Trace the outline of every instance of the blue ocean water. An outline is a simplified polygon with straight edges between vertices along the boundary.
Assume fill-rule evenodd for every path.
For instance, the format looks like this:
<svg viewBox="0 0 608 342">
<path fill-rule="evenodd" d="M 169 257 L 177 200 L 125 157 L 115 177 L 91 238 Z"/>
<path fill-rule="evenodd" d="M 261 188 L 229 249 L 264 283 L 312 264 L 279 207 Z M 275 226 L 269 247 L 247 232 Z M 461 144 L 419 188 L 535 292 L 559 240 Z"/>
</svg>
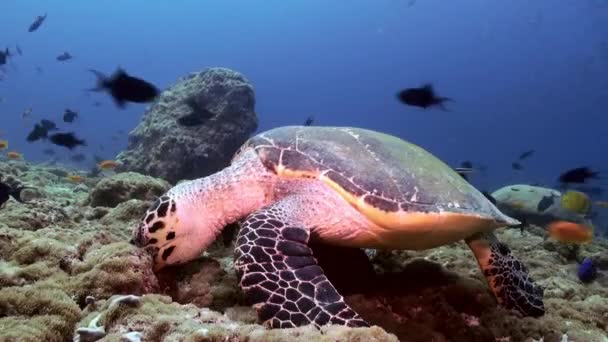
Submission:
<svg viewBox="0 0 608 342">
<path fill-rule="evenodd" d="M 95 85 L 95 78 L 86 69 L 93 68 L 110 74 L 118 66 L 165 89 L 183 75 L 210 66 L 224 66 L 241 72 L 255 85 L 260 130 L 291 124 L 301 124 L 310 115 L 314 115 L 317 124 L 358 126 L 384 131 L 422 146 L 455 167 L 464 159 L 487 166 L 486 173 L 473 175 L 472 182 L 480 188 L 492 190 L 509 183 L 539 183 L 553 186 L 561 170 L 584 165 L 608 171 L 607 147 L 608 67 L 608 2 L 598 0 L 511 2 L 422 0 L 264 0 L 167 1 L 135 0 L 121 2 L 4 0 L 0 17 L 0 48 L 20 46 L 24 56 L 15 56 L 3 67 L 5 78 L 0 84 L 0 129 L 14 151 L 21 152 L 30 162 L 49 159 L 40 152 L 51 145 L 40 142 L 29 143 L 24 139 L 35 121 L 44 118 L 60 121 L 64 108 L 76 109 L 82 117 L 71 127 L 89 143 L 82 151 L 111 159 L 127 145 L 125 134 L 115 141 L 111 138 L 119 130 L 130 131 L 141 117 L 146 105 L 131 104 L 124 110 L 117 108 L 106 94 L 82 91 Z M 403 105 L 394 97 L 399 90 L 432 82 L 440 96 L 453 98 L 446 112 L 436 109 L 424 110 Z M 511 169 L 511 162 L 527 149 L 537 150 L 519 173 Z M 26 30 L 36 15 L 49 14 L 40 29 L 31 33 Z M 66 50 L 75 58 L 63 64 L 54 58 Z M 34 110 L 29 121 L 22 120 L 20 113 L 29 106 Z"/>
</svg>

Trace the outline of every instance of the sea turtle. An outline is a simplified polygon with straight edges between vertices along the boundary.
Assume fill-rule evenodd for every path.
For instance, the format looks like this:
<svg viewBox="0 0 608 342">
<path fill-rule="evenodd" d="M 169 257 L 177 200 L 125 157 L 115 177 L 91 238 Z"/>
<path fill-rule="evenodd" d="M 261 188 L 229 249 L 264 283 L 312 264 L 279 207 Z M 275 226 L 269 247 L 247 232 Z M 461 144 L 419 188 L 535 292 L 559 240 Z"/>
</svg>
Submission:
<svg viewBox="0 0 608 342">
<path fill-rule="evenodd" d="M 309 239 L 320 239 L 323 243 L 361 248 L 422 250 L 464 239 L 472 250 L 498 302 L 508 308 L 514 308 L 526 315 L 537 317 L 544 314 L 543 289 L 535 285 L 526 268 L 490 231 L 501 226 L 516 225 L 520 222 L 502 214 L 488 199 L 448 166 L 422 148 L 393 136 L 365 129 L 349 127 L 285 126 L 263 132 L 249 139 L 235 155 L 230 166 L 210 176 L 178 184 L 157 200 L 147 211 L 138 227 L 134 229 L 131 243 L 153 250 L 156 270 L 168 264 L 182 263 L 197 258 L 228 223 L 242 220 L 236 242 L 234 263 L 241 288 L 257 310 L 259 321 L 268 327 L 281 328 L 313 324 L 317 327 L 328 323 L 352 326 L 368 326 L 367 322 L 348 306 L 324 274 L 308 245 Z"/>
</svg>

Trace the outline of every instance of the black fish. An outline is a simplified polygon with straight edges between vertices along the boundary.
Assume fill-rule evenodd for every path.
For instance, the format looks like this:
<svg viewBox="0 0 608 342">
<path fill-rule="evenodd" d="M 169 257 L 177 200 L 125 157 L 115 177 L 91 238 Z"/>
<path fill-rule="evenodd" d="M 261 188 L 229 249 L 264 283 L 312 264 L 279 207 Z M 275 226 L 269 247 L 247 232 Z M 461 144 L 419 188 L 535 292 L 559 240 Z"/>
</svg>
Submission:
<svg viewBox="0 0 608 342">
<path fill-rule="evenodd" d="M 523 160 L 528 158 L 534 154 L 535 152 L 536 151 L 532 149 L 524 152 L 519 156 L 519 160 Z"/>
<path fill-rule="evenodd" d="M 56 59 L 59 61 L 66 61 L 72 59 L 73 57 L 70 53 L 66 52 L 65 52 L 56 57 Z"/>
<path fill-rule="evenodd" d="M 304 125 L 305 126 L 311 126 L 314 122 L 314 118 L 312 115 L 310 116 L 305 120 Z"/>
<path fill-rule="evenodd" d="M 446 110 L 443 103 L 447 101 L 453 101 L 452 99 L 445 97 L 437 97 L 434 92 L 433 88 L 431 84 L 427 84 L 418 88 L 410 88 L 400 91 L 397 95 L 398 99 L 403 103 L 408 105 L 420 107 L 425 109 L 431 106 L 437 106 L 443 110 Z"/>
<path fill-rule="evenodd" d="M 55 130 L 57 130 L 56 124 L 52 121 L 46 119 L 42 119 L 40 122 L 40 125 L 45 129 L 48 131 Z"/>
<path fill-rule="evenodd" d="M 1 181 L 0 182 L 0 207 L 4 207 L 4 204 L 9 200 L 9 196 L 14 198 L 16 200 L 21 203 L 26 203 L 21 198 L 21 194 L 24 189 L 28 188 L 30 187 L 19 186 L 15 188 L 14 188 L 7 184 Z"/>
<path fill-rule="evenodd" d="M 513 168 L 511 169 L 518 170 L 522 170 L 523 168 L 523 167 L 520 163 L 516 162 L 513 162 L 511 166 Z"/>
<path fill-rule="evenodd" d="M 98 101 L 96 101 L 92 104 L 96 107 L 100 107 L 101 105 L 102 104 Z"/>
<path fill-rule="evenodd" d="M 72 149 L 79 145 L 86 146 L 86 142 L 83 140 L 77 138 L 71 131 L 67 133 L 56 133 L 50 136 L 49 139 L 52 143 L 56 145 L 63 146 L 71 150 Z"/>
<path fill-rule="evenodd" d="M 37 30 L 42 24 L 46 18 L 47 16 L 46 12 L 44 15 L 45 16 L 37 16 L 32 24 L 29 26 L 28 31 L 29 32 L 33 32 Z"/>
<path fill-rule="evenodd" d="M 78 117 L 78 113 L 69 109 L 65 109 L 65 111 L 63 117 L 63 121 L 71 123 L 72 122 Z"/>
<path fill-rule="evenodd" d="M 580 167 L 578 168 L 571 169 L 563 173 L 559 177 L 559 181 L 562 183 L 585 183 L 589 179 L 597 179 L 600 173 L 600 172 L 593 171 L 588 167 Z"/>
<path fill-rule="evenodd" d="M 554 195 L 551 195 L 547 196 L 543 196 L 543 197 L 539 202 L 537 206 L 537 210 L 540 212 L 542 212 L 549 208 L 550 206 L 554 204 L 555 200 L 554 201 L 555 197 Z"/>
<path fill-rule="evenodd" d="M 19 55 L 22 56 L 22 51 L 19 45 L 17 43 L 16 46 L 16 50 Z"/>
<path fill-rule="evenodd" d="M 492 204 L 496 205 L 497 203 L 496 199 L 488 192 L 486 191 L 482 191 L 482 193 Z"/>
<path fill-rule="evenodd" d="M 81 152 L 70 157 L 71 160 L 75 162 L 84 162 L 82 161 L 86 160 L 86 155 L 82 154 Z"/>
<path fill-rule="evenodd" d="M 97 87 L 89 90 L 94 91 L 100 91 L 104 90 L 108 91 L 115 101 L 118 106 L 122 108 L 126 106 L 126 102 L 144 103 L 153 101 L 160 93 L 158 89 L 153 84 L 138 78 L 130 76 L 123 70 L 119 68 L 112 76 L 108 78 L 103 73 L 91 69 L 89 70 L 97 76 Z"/>
<path fill-rule="evenodd" d="M 468 161 L 465 161 L 461 162 L 460 167 L 458 167 L 454 168 L 455 171 L 462 176 L 465 180 L 469 181 L 468 175 L 474 171 L 472 162 Z"/>
<path fill-rule="evenodd" d="M 29 133 L 26 139 L 29 142 L 33 142 L 42 139 L 46 139 L 48 135 L 49 131 L 48 129 L 44 127 L 41 123 L 38 123 L 34 125 L 34 129 Z"/>
<path fill-rule="evenodd" d="M 463 161 L 462 163 L 461 161 L 460 167 L 465 168 L 472 169 L 473 167 L 473 163 L 470 161 Z"/>
<path fill-rule="evenodd" d="M 8 61 L 8 57 L 11 57 L 12 55 L 9 50 L 10 49 L 6 48 L 5 51 L 0 51 L 0 65 L 5 65 Z"/>
</svg>

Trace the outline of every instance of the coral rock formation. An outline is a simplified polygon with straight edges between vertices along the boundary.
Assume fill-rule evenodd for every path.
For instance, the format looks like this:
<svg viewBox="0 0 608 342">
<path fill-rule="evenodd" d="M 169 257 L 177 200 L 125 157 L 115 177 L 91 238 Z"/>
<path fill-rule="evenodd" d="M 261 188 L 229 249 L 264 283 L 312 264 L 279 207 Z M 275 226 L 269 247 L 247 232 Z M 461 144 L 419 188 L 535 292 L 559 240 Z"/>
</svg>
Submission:
<svg viewBox="0 0 608 342">
<path fill-rule="evenodd" d="M 242 74 L 225 68 L 210 68 L 203 71 L 191 74 L 179 80 L 171 87 L 163 92 L 153 106 L 144 114 L 143 118 L 136 128 L 130 132 L 128 148 L 117 157 L 124 170 L 135 171 L 165 179 L 172 183 L 185 179 L 193 179 L 211 174 L 227 166 L 233 154 L 257 128 L 257 118 L 254 112 L 255 99 L 253 87 Z M 190 114 L 205 116 L 213 115 L 201 125 L 188 127 L 178 124 L 177 119 Z"/>
</svg>

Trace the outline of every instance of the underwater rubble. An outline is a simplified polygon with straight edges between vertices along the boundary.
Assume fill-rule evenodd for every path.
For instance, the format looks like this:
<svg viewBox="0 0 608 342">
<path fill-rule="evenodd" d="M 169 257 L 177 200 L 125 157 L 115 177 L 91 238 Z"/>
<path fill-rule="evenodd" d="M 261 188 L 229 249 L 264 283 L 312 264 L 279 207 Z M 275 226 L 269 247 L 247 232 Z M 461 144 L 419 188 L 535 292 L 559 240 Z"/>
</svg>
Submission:
<svg viewBox="0 0 608 342">
<path fill-rule="evenodd" d="M 71 171 L 57 166 L 34 165 L 24 161 L 0 162 L 0 173 L 7 179 L 33 187 L 26 195 L 27 205 L 11 200 L 0 211 L 0 341 L 345 341 L 608 341 L 608 241 L 599 238 L 589 245 L 573 246 L 552 242 L 542 229 L 501 229 L 497 234 L 528 267 L 534 279 L 545 288 L 546 315 L 538 319 L 521 316 L 498 306 L 469 249 L 464 243 L 456 243 L 426 251 L 377 251 L 369 261 L 361 251 L 322 245 L 312 247 L 326 273 L 351 306 L 374 326 L 367 328 L 328 326 L 318 330 L 311 327 L 269 330 L 256 323 L 255 310 L 247 305 L 237 283 L 232 264 L 232 240 L 235 230 L 228 230 L 199 259 L 184 265 L 169 267 L 156 274 L 152 270 L 152 259 L 146 252 L 128 243 L 131 231 L 155 197 L 170 186 L 166 181 L 134 172 L 124 172 L 86 180 L 78 185 L 65 178 Z M 584 285 L 576 277 L 577 263 L 587 257 L 594 258 L 600 270 L 599 279 Z"/>
<path fill-rule="evenodd" d="M 165 179 L 173 183 L 183 179 L 192 179 L 202 177 L 220 170 L 228 165 L 233 154 L 250 136 L 257 128 L 257 117 L 254 111 L 255 100 L 254 89 L 250 82 L 241 73 L 225 68 L 215 67 L 187 75 L 162 92 L 159 97 L 145 113 L 137 126 L 129 134 L 128 147 L 116 157 L 121 166 L 121 170 L 132 171 Z M 183 126 L 178 123 L 178 119 L 186 115 L 200 115 L 206 119 L 198 126 Z"/>
</svg>

